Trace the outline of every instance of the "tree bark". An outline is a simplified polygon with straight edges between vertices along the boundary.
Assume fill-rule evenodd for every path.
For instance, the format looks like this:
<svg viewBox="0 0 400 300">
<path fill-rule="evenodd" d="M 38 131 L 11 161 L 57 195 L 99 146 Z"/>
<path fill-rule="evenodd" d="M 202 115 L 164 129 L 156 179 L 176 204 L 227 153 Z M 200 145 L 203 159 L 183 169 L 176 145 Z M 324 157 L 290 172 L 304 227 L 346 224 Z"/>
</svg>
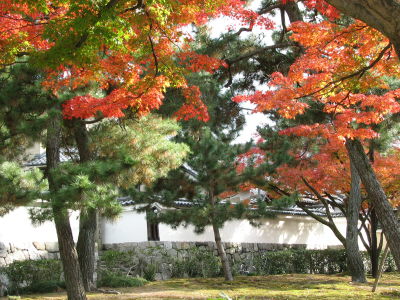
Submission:
<svg viewBox="0 0 400 300">
<path fill-rule="evenodd" d="M 78 255 L 75 246 L 69 220 L 69 215 L 65 211 L 55 208 L 53 208 L 54 217 L 58 239 L 61 260 L 62 262 L 66 286 L 68 298 L 68 300 L 86 300 L 85 290 L 84 288 L 78 260 Z"/>
<path fill-rule="evenodd" d="M 233 278 L 231 269 L 230 264 L 228 259 L 223 245 L 222 242 L 219 229 L 216 223 L 215 209 L 215 200 L 213 191 L 209 191 L 209 195 L 212 208 L 212 215 L 211 217 L 214 236 L 217 248 L 218 254 L 220 258 L 221 261 L 224 274 L 224 277 L 226 281 L 233 281 Z"/>
<path fill-rule="evenodd" d="M 371 27 L 375 28 L 388 38 L 392 43 L 400 60 L 400 1 L 398 0 L 325 0 L 330 4 L 346 15 L 362 21 Z"/>
<path fill-rule="evenodd" d="M 347 211 L 346 242 L 346 250 L 348 265 L 352 278 L 352 282 L 359 282 L 363 283 L 366 282 L 365 271 L 363 261 L 359 250 L 358 241 L 358 227 L 359 213 L 362 200 L 361 193 L 361 181 L 354 164 L 351 160 L 350 162 L 351 180 L 351 185 L 349 199 L 347 206 Z"/>
<path fill-rule="evenodd" d="M 68 298 L 68 300 L 86 300 L 86 298 L 79 266 L 77 254 L 75 247 L 71 228 L 69 220 L 68 208 L 64 207 L 62 202 L 53 202 L 52 207 L 58 240 L 60 255 L 63 267 L 64 274 Z M 47 130 L 46 153 L 47 164 L 46 173 L 48 179 L 50 192 L 56 192 L 60 188 L 59 183 L 55 181 L 52 175 L 53 170 L 59 165 L 60 159 L 61 125 L 61 113 L 55 116 L 49 122 Z"/>
<path fill-rule="evenodd" d="M 97 255 L 97 247 L 96 245 L 98 228 L 97 211 L 91 208 L 87 210 L 87 213 L 80 213 L 80 219 L 79 234 L 77 244 L 77 250 L 79 261 L 80 268 L 82 275 L 83 284 L 86 291 L 92 291 L 96 289 L 96 281 L 95 279 Z"/>
<path fill-rule="evenodd" d="M 224 274 L 224 277 L 226 281 L 233 281 L 233 278 L 230 265 L 223 245 L 222 242 L 218 226 L 214 223 L 212 224 L 213 228 L 214 236 L 219 256 L 221 260 L 222 265 Z"/>
<path fill-rule="evenodd" d="M 381 224 L 387 238 L 388 243 L 398 269 L 400 269 L 400 232 L 399 223 L 391 205 L 390 204 L 380 183 L 377 178 L 369 160 L 365 153 L 362 145 L 359 140 L 355 139 L 354 140 L 346 139 L 346 146 L 351 160 L 355 166 L 368 195 L 368 197 L 373 203 L 378 219 Z"/>
<path fill-rule="evenodd" d="M 372 208 L 370 220 L 370 226 L 371 242 L 370 249 L 371 249 L 370 253 L 371 269 L 371 274 L 374 279 L 378 274 L 379 256 L 381 249 L 382 248 L 378 247 L 377 234 L 378 221 L 376 215 L 375 210 Z"/>
<path fill-rule="evenodd" d="M 98 215 L 96 209 L 89 208 L 80 213 L 80 226 L 77 244 L 77 250 L 80 268 L 82 275 L 83 284 L 86 291 L 92 291 L 96 289 L 96 260 L 98 254 L 97 251 L 98 223 Z M 87 162 L 91 160 L 91 155 L 89 147 L 89 140 L 86 125 L 80 120 L 74 120 L 74 131 L 75 139 L 78 149 L 81 163 Z"/>
</svg>

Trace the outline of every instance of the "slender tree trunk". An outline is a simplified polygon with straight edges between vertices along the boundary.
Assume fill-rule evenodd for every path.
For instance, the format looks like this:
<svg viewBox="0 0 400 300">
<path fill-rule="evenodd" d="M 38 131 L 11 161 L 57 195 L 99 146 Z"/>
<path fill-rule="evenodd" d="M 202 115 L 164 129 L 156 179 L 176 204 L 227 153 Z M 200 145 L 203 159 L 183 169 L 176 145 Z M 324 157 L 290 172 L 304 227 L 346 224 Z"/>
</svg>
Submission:
<svg viewBox="0 0 400 300">
<path fill-rule="evenodd" d="M 361 195 L 361 181 L 353 162 L 350 160 L 351 178 L 351 186 L 349 200 L 347 207 L 347 216 L 346 239 L 346 250 L 348 265 L 352 278 L 352 282 L 366 282 L 365 271 L 363 261 L 361 255 L 358 244 L 358 227 L 359 213 L 362 200 Z"/>
<path fill-rule="evenodd" d="M 85 211 L 82 211 L 80 215 L 80 227 L 77 245 L 77 249 L 79 261 L 84 287 L 86 291 L 92 291 L 96 289 L 96 282 L 95 277 L 96 269 L 97 247 L 98 219 L 98 215 L 96 209 L 90 208 Z M 89 140 L 86 125 L 80 120 L 74 120 L 74 134 L 79 153 L 81 163 L 87 162 L 91 160 L 91 154 L 89 148 Z"/>
<path fill-rule="evenodd" d="M 381 250 L 378 246 L 377 235 L 377 230 L 378 222 L 375 211 L 376 210 L 372 209 L 370 219 L 370 225 L 371 241 L 370 250 L 371 248 L 370 254 L 371 270 L 371 274 L 374 279 L 378 274 L 379 255 Z"/>
<path fill-rule="evenodd" d="M 63 206 L 63 203 L 57 202 L 53 202 L 52 205 L 60 253 L 67 290 L 68 300 L 86 300 L 86 297 L 81 276 L 76 249 L 75 248 L 72 232 L 69 220 L 69 216 L 67 208 Z M 50 192 L 55 193 L 59 188 L 59 184 L 53 178 L 52 173 L 58 165 L 60 161 L 61 120 L 61 113 L 53 117 L 49 124 L 47 131 L 46 153 L 47 165 L 46 173 L 48 178 Z"/>
<path fill-rule="evenodd" d="M 381 224 L 387 238 L 388 243 L 398 269 L 400 269 L 400 232 L 399 223 L 391 205 L 390 204 L 380 183 L 377 178 L 369 160 L 364 151 L 362 144 L 356 139 L 352 140 L 348 139 L 346 142 L 346 147 L 351 159 L 356 167 L 359 175 L 368 195 L 368 197 L 373 203 L 378 219 Z"/>
<path fill-rule="evenodd" d="M 222 242 L 219 229 L 216 223 L 215 209 L 215 200 L 213 191 L 209 191 L 209 196 L 211 201 L 212 209 L 212 224 L 214 236 L 217 248 L 218 254 L 220 258 L 222 264 L 224 275 L 226 281 L 233 281 L 233 278 L 231 269 L 230 264 L 228 259 L 223 245 Z"/>
<path fill-rule="evenodd" d="M 222 265 L 225 279 L 227 281 L 232 281 L 233 279 L 232 273 L 229 261 L 226 254 L 221 238 L 218 226 L 217 225 L 213 223 L 213 228 L 214 236 L 219 256 L 221 260 Z"/>
<path fill-rule="evenodd" d="M 389 249 L 388 244 L 386 244 L 382 258 L 378 268 L 378 272 L 376 277 L 375 278 L 374 284 L 372 290 L 372 292 L 375 292 L 380 278 L 383 272 L 384 264 L 386 259 L 389 252 Z"/>
</svg>

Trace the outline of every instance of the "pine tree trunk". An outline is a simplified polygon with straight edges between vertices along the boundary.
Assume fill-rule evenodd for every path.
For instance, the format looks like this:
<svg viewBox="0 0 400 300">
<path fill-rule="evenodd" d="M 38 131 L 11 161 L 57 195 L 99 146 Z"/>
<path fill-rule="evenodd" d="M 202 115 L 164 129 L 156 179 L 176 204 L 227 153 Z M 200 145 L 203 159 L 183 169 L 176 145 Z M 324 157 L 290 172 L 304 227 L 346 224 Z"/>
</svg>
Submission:
<svg viewBox="0 0 400 300">
<path fill-rule="evenodd" d="M 375 211 L 373 208 L 371 212 L 370 223 L 371 241 L 370 250 L 371 248 L 370 254 L 371 270 L 371 274 L 374 279 L 378 274 L 379 258 L 380 250 L 382 249 L 378 249 L 377 232 L 377 227 L 378 223 Z"/>
<path fill-rule="evenodd" d="M 350 156 L 350 157 L 357 169 L 358 173 L 370 199 L 374 205 L 378 219 L 381 224 L 387 238 L 388 243 L 398 269 L 400 269 L 400 232 L 399 223 L 391 205 L 390 205 L 380 183 L 377 178 L 369 160 L 364 151 L 362 144 L 357 140 L 348 140 L 346 142 L 346 147 Z"/>
<path fill-rule="evenodd" d="M 351 181 L 351 186 L 349 200 L 347 207 L 347 216 L 346 239 L 346 253 L 348 262 L 348 266 L 352 277 L 352 282 L 359 282 L 363 283 L 366 282 L 365 271 L 363 261 L 359 250 L 358 241 L 358 227 L 359 213 L 362 200 L 361 195 L 361 181 L 353 162 L 350 159 Z"/>
<path fill-rule="evenodd" d="M 218 226 L 214 224 L 213 223 L 213 228 L 214 236 L 219 256 L 222 264 L 224 275 L 226 281 L 231 281 L 234 279 L 233 278 L 230 265 L 223 245 L 222 242 Z"/>
<path fill-rule="evenodd" d="M 80 217 L 80 227 L 77 245 L 77 249 L 80 267 L 84 286 L 86 291 L 92 291 L 96 289 L 96 282 L 95 278 L 96 268 L 97 246 L 96 247 L 98 228 L 98 221 L 97 210 L 90 208 L 85 212 L 81 212 Z M 81 163 L 87 162 L 91 160 L 91 156 L 89 146 L 89 140 L 86 125 L 80 120 L 74 120 L 74 131 L 75 139 L 78 149 Z"/>
<path fill-rule="evenodd" d="M 82 278 L 79 266 L 78 257 L 74 242 L 68 214 L 65 213 L 65 211 L 61 211 L 57 208 L 53 208 L 53 212 L 54 214 L 60 254 L 61 259 L 63 267 L 65 281 L 67 290 L 68 300 L 86 300 L 85 290 L 83 285 Z"/>
<path fill-rule="evenodd" d="M 77 250 L 79 261 L 80 268 L 82 275 L 83 284 L 86 291 L 92 291 L 96 289 L 96 282 L 95 278 L 96 266 L 97 248 L 96 246 L 98 222 L 97 217 L 97 211 L 94 209 L 88 209 L 86 214 L 80 213 L 80 226 L 78 239 L 77 244 Z"/>
<path fill-rule="evenodd" d="M 215 200 L 214 193 L 212 189 L 210 189 L 209 193 L 210 201 L 212 208 L 212 217 L 211 215 L 213 231 L 218 253 L 219 256 L 221 261 L 225 279 L 227 281 L 233 281 L 233 278 L 231 269 L 230 264 L 228 259 L 223 245 L 222 242 L 219 229 L 216 223 L 216 219 L 215 212 L 216 209 L 215 204 Z"/>
<path fill-rule="evenodd" d="M 52 207 L 58 240 L 60 255 L 63 267 L 64 274 L 68 298 L 68 300 L 86 300 L 86 297 L 82 281 L 77 254 L 75 247 L 71 228 L 67 208 L 63 207 L 63 203 L 57 202 L 53 202 Z M 50 192 L 56 192 L 59 188 L 59 183 L 55 182 L 52 175 L 53 170 L 59 165 L 60 159 L 61 125 L 61 114 L 54 116 L 52 120 L 50 120 L 47 130 L 46 153 L 47 164 L 46 173 L 48 179 Z"/>
</svg>

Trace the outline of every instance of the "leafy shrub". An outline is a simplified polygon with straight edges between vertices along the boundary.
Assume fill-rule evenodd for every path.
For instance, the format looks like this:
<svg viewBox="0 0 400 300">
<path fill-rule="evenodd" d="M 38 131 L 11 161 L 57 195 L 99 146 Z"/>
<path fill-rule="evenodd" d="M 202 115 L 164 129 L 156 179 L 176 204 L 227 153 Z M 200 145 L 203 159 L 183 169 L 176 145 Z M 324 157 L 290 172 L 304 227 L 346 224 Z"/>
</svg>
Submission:
<svg viewBox="0 0 400 300">
<path fill-rule="evenodd" d="M 55 290 L 61 285 L 59 284 L 62 273 L 62 269 L 61 262 L 57 260 L 45 259 L 41 260 L 36 260 L 16 261 L 7 266 L 2 268 L 0 272 L 6 275 L 10 282 L 10 291 L 13 293 L 21 293 L 34 292 L 38 289 L 42 292 L 50 292 Z M 45 290 L 47 286 L 48 290 Z"/>
<path fill-rule="evenodd" d="M 110 271 L 107 272 L 103 272 L 103 273 L 99 282 L 100 287 L 101 286 L 117 288 L 115 287 L 136 287 L 145 285 L 148 281 L 146 279 L 138 277 L 134 277 L 125 275 L 123 275 Z"/>
<path fill-rule="evenodd" d="M 254 263 L 257 275 L 268 275 L 294 273 L 313 273 L 326 274 L 339 273 L 346 270 L 346 259 L 345 250 L 330 249 L 322 250 L 300 250 L 290 249 L 292 250 L 274 251 L 266 252 L 255 255 L 254 259 Z"/>
<path fill-rule="evenodd" d="M 50 281 L 44 281 L 34 282 L 29 286 L 23 289 L 23 293 L 47 293 L 54 292 L 60 289 L 63 284 L 58 281 L 52 280 L 48 280 Z"/>
<path fill-rule="evenodd" d="M 147 280 L 148 281 L 155 281 L 155 277 L 157 269 L 157 266 L 154 264 L 147 264 L 143 271 L 143 278 Z"/>
<path fill-rule="evenodd" d="M 260 275 L 269 275 L 290 273 L 294 273 L 293 264 L 293 251 L 289 250 L 285 250 L 283 251 L 277 251 L 265 252 L 261 254 L 255 256 L 254 262 L 256 269 L 256 273 Z"/>
<path fill-rule="evenodd" d="M 113 269 L 118 268 L 121 266 L 129 266 L 132 262 L 132 257 L 136 254 L 132 251 L 122 252 L 113 250 L 103 251 L 101 258 L 102 263 L 103 263 L 106 269 Z"/>
<path fill-rule="evenodd" d="M 187 276 L 188 277 L 203 277 L 203 278 L 220 276 L 221 272 L 221 265 L 220 261 L 218 257 L 214 256 L 213 252 L 209 250 L 196 248 L 188 249 L 188 255 L 185 257 L 172 260 L 171 265 L 171 277 L 180 278 Z"/>
</svg>

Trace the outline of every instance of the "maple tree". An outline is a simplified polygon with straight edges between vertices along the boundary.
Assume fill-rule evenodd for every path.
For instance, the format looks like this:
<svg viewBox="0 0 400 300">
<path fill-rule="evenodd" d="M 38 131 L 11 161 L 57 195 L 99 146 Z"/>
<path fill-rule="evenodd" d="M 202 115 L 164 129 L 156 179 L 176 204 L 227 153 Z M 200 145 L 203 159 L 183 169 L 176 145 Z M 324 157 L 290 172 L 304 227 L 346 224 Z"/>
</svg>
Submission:
<svg viewBox="0 0 400 300">
<path fill-rule="evenodd" d="M 347 249 L 348 255 L 354 253 L 357 249 L 350 249 L 353 243 L 349 239 L 352 229 L 348 228 L 345 236 L 339 231 L 329 211 L 329 206 L 339 209 L 348 219 L 353 217 L 349 214 L 354 213 L 354 232 L 358 231 L 358 235 L 370 255 L 372 276 L 376 277 L 377 273 L 379 253 L 382 247 L 382 233 L 379 242 L 376 235 L 377 223 L 374 205 L 367 197 L 364 190 L 357 191 L 357 201 L 352 201 L 354 196 L 353 188 L 358 179 L 354 175 L 354 166 L 351 166 L 347 153 L 341 143 L 334 144 L 329 141 L 319 140 L 310 142 L 308 138 L 306 143 L 292 149 L 290 163 L 282 165 L 269 178 L 272 184 L 272 193 L 298 193 L 304 198 L 324 204 L 328 220 L 323 220 L 307 209 L 308 203 L 300 200 L 296 203 L 311 216 L 331 228 L 334 233 Z M 400 200 L 396 190 L 400 176 L 398 170 L 399 149 L 395 148 L 385 154 L 375 153 L 374 158 L 374 168 L 388 195 L 392 206 L 396 207 Z M 364 272 L 351 271 L 353 280 L 364 280 L 358 276 Z M 351 220 L 347 222 L 347 227 L 352 226 Z M 349 269 L 352 270 L 352 261 L 349 261 Z M 354 244 L 359 242 L 356 234 Z M 364 226 L 367 219 L 370 226 Z M 357 230 L 359 222 L 363 225 Z M 364 231 L 363 235 L 360 230 Z"/>
<path fill-rule="evenodd" d="M 267 19 L 261 20 L 258 15 L 243 8 L 244 2 L 236 0 L 224 1 L 194 0 L 166 2 L 162 1 L 129 1 L 115 0 L 94 2 L 85 0 L 75 1 L 9 1 L 1 2 L 0 9 L 1 22 L 0 39 L 0 64 L 5 67 L 16 64 L 29 63 L 44 71 L 46 78 L 42 85 L 52 92 L 55 98 L 63 98 L 62 108 L 56 100 L 49 115 L 46 146 L 47 158 L 47 174 L 53 174 L 58 169 L 62 127 L 60 110 L 63 109 L 63 118 L 72 120 L 82 162 L 90 160 L 90 155 L 85 154 L 85 125 L 106 118 L 143 116 L 160 107 L 167 87 L 180 88 L 186 100 L 184 104 L 176 113 L 176 117 L 180 119 L 197 118 L 203 121 L 208 120 L 208 113 L 200 98 L 200 93 L 196 87 L 188 85 L 185 76 L 191 72 L 202 70 L 211 72 L 225 63 L 221 60 L 198 54 L 190 50 L 188 46 L 192 37 L 184 31 L 189 24 L 202 25 L 211 17 L 219 15 L 232 15 L 244 24 L 256 22 L 265 24 L 265 28 L 270 28 L 273 24 Z M 72 263 L 65 264 L 68 295 L 69 299 L 86 299 L 78 278 L 81 276 L 75 266 L 76 256 L 68 221 L 62 207 L 54 206 L 57 234 L 65 239 L 60 242 L 60 249 L 63 257 Z M 62 187 L 53 178 L 49 178 L 49 187 L 52 194 L 56 193 Z M 75 95 L 66 102 L 64 95 L 74 90 Z M 87 93 L 88 88 L 93 92 Z M 77 279 L 72 283 L 71 278 Z"/>
<path fill-rule="evenodd" d="M 300 136 L 322 136 L 335 144 L 339 143 L 343 147 L 346 142 L 348 151 L 372 201 L 376 203 L 379 216 L 385 230 L 391 231 L 395 217 L 377 181 L 367 179 L 373 172 L 359 140 L 373 139 L 378 136 L 373 126 L 380 123 L 387 117 L 399 112 L 400 106 L 398 102 L 399 90 L 390 88 L 385 78 L 399 76 L 399 63 L 392 45 L 388 39 L 379 32 L 359 21 L 350 22 L 324 20 L 316 23 L 294 22 L 290 28 L 292 32 L 291 39 L 302 45 L 304 53 L 290 68 L 287 74 L 277 73 L 272 74 L 268 91 L 255 93 L 251 95 L 234 97 L 235 102 L 250 101 L 257 105 L 255 111 L 272 111 L 284 118 L 292 119 L 310 109 L 310 103 L 319 103 L 328 118 L 327 122 L 296 126 L 285 130 L 281 134 L 294 134 Z M 321 8 L 331 19 L 338 16 L 336 11 L 320 2 Z M 387 233 L 394 249 L 398 240 L 399 234 L 395 230 Z M 309 1 L 308 5 L 318 5 L 316 1 Z M 380 89 L 380 93 L 370 92 L 374 89 Z M 399 264 L 399 256 L 395 259 Z"/>
<path fill-rule="evenodd" d="M 244 2 L 239 0 L 221 1 L 200 0 L 179 2 L 152 1 L 148 3 L 140 0 L 136 3 L 116 0 L 93 2 L 81 0 L 82 1 L 57 1 L 49 3 L 45 1 L 4 1 L 0 8 L 2 19 L 2 29 L 0 33 L 1 65 L 7 65 L 26 60 L 48 70 L 48 79 L 45 85 L 55 92 L 66 87 L 75 89 L 94 82 L 102 89 L 109 91 L 106 95 L 98 97 L 89 94 L 75 97 L 64 104 L 64 114 L 66 118 L 88 118 L 100 115 L 106 117 L 119 117 L 124 115 L 123 110 L 129 107 L 141 116 L 161 105 L 165 87 L 178 87 L 183 89 L 188 101 L 177 114 L 181 118 L 197 117 L 207 121 L 207 113 L 195 88 L 188 86 L 185 77 L 187 73 L 202 70 L 211 72 L 224 64 L 221 60 L 191 51 L 188 47 L 191 37 L 184 29 L 189 24 L 202 25 L 211 17 L 222 15 L 230 15 L 245 23 L 263 23 L 266 28 L 272 28 L 272 24 L 268 19 L 262 20 L 252 11 L 244 9 Z"/>
</svg>

